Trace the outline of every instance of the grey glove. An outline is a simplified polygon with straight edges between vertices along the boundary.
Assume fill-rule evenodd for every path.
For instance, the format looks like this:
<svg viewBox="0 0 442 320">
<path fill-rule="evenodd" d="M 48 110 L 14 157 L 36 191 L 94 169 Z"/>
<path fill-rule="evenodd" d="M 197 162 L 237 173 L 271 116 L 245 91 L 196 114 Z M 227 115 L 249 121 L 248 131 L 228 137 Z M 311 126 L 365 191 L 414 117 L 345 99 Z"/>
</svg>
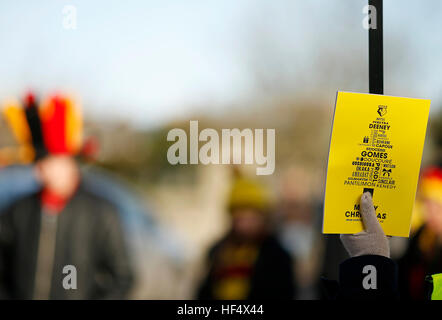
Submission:
<svg viewBox="0 0 442 320">
<path fill-rule="evenodd" d="M 360 210 L 365 231 L 360 232 L 356 234 L 341 234 L 340 237 L 345 248 L 351 257 L 366 255 L 378 255 L 390 258 L 390 253 L 389 242 L 379 222 L 378 222 L 373 204 L 371 193 L 367 192 L 361 196 L 360 206 Z"/>
</svg>

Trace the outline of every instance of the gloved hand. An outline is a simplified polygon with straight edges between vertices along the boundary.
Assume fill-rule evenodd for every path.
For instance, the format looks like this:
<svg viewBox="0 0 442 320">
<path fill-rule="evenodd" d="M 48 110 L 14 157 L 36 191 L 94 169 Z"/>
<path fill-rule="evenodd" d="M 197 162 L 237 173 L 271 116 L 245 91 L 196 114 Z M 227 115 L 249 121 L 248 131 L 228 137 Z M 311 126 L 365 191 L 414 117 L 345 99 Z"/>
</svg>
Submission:
<svg viewBox="0 0 442 320">
<path fill-rule="evenodd" d="M 360 205 L 360 210 L 364 227 L 365 230 L 356 234 L 341 234 L 340 237 L 345 248 L 351 257 L 366 255 L 378 255 L 390 258 L 390 253 L 389 242 L 379 222 L 378 222 L 373 204 L 371 193 L 367 192 L 361 196 Z"/>
</svg>

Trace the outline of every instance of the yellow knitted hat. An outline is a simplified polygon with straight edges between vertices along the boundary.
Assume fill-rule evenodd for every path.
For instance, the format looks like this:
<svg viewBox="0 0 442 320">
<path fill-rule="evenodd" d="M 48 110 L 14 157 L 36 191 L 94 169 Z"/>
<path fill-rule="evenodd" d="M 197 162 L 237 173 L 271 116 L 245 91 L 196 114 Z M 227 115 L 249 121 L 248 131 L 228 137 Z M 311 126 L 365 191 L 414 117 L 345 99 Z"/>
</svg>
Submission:
<svg viewBox="0 0 442 320">
<path fill-rule="evenodd" d="M 268 189 L 264 185 L 257 181 L 243 177 L 236 177 L 231 190 L 228 201 L 228 206 L 229 212 L 236 208 L 251 208 L 256 209 L 262 212 L 267 213 L 271 208 L 273 203 L 271 195 Z"/>
</svg>

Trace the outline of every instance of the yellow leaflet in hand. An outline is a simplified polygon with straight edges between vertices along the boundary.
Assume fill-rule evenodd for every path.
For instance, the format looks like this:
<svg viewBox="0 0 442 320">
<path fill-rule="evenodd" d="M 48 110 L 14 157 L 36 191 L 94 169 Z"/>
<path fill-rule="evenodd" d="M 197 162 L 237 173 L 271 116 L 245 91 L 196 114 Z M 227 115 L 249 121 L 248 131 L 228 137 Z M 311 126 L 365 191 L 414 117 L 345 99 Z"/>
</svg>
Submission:
<svg viewBox="0 0 442 320">
<path fill-rule="evenodd" d="M 359 208 L 360 197 L 364 191 L 372 192 L 377 217 L 386 235 L 409 237 L 411 217 L 414 203 L 430 106 L 430 100 L 417 99 L 358 93 L 338 92 L 333 123 L 328 162 L 323 221 L 323 233 L 330 234 L 340 233 L 347 234 L 363 231 Z"/>
</svg>

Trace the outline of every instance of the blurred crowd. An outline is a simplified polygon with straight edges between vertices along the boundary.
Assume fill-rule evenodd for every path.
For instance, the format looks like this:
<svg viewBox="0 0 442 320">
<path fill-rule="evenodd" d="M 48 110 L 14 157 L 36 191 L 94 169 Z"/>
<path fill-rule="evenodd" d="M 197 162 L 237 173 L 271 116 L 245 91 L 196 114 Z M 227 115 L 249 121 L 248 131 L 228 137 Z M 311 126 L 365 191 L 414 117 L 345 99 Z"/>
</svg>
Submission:
<svg viewBox="0 0 442 320">
<path fill-rule="evenodd" d="M 300 167 L 287 170 L 276 186 L 261 180 L 240 167 L 230 167 L 224 172 L 228 177 L 228 185 L 218 209 L 223 212 L 226 224 L 216 235 L 206 237 L 213 243 L 199 246 L 197 252 L 186 247 L 182 234 L 162 221 L 130 185 L 96 163 L 95 158 L 100 143 L 92 137 L 84 138 L 82 110 L 74 98 L 64 93 L 56 93 L 40 100 L 31 92 L 22 99 L 6 101 L 2 110 L 3 122 L 12 133 L 13 141 L 2 139 L 0 149 L 0 299 L 147 299 L 151 298 L 242 299 L 264 298 L 275 299 L 325 299 L 320 278 L 337 279 L 339 264 L 348 257 L 337 235 L 321 234 L 322 214 L 322 184 Z M 399 264 L 401 297 L 405 299 L 427 299 L 426 276 L 442 272 L 442 160 L 436 156 L 431 165 L 422 171 L 415 207 L 410 238 L 390 238 L 392 256 Z M 442 137 L 435 135 L 433 139 L 439 154 L 442 147 Z M 172 195 L 167 202 L 178 202 L 179 195 Z M 182 218 L 191 221 L 190 215 Z"/>
</svg>

